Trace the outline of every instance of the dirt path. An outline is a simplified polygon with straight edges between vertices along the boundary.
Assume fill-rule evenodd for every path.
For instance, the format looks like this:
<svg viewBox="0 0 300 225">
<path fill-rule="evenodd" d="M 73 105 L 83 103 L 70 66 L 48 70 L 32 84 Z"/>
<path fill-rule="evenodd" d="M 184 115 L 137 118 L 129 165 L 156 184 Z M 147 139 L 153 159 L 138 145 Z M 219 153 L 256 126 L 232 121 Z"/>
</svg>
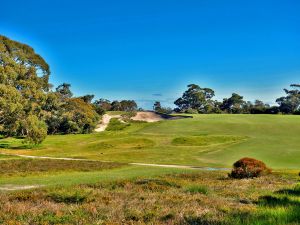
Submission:
<svg viewBox="0 0 300 225">
<path fill-rule="evenodd" d="M 45 185 L 18 185 L 6 184 L 8 185 L 4 185 L 0 186 L 0 190 L 3 191 L 8 191 L 23 190 L 33 189 L 36 188 L 42 187 Z"/>
</svg>

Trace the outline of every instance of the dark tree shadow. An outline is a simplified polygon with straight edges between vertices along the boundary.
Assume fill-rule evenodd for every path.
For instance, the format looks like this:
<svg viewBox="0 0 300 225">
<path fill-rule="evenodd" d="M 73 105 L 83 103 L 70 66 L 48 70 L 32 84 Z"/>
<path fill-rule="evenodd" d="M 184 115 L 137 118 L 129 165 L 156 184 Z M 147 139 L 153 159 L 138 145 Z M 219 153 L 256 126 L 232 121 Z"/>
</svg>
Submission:
<svg viewBox="0 0 300 225">
<path fill-rule="evenodd" d="M 29 149 L 33 146 L 31 146 L 27 144 L 22 144 L 17 146 L 13 146 L 11 143 L 7 142 L 1 142 L 0 145 L 0 149 L 7 149 L 16 150 L 25 149 Z"/>
<path fill-rule="evenodd" d="M 292 189 L 282 189 L 274 193 L 278 194 L 282 194 L 296 196 L 300 196 L 300 187 Z"/>
</svg>

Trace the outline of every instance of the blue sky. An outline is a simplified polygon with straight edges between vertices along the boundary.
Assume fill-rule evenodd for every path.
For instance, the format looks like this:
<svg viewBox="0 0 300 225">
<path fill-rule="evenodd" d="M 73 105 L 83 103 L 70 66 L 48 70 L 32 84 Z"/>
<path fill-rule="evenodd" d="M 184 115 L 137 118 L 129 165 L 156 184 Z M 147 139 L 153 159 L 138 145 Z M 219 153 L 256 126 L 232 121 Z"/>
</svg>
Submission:
<svg viewBox="0 0 300 225">
<path fill-rule="evenodd" d="M 154 100 L 160 100 L 164 106 L 172 106 L 172 102 L 179 97 L 189 83 L 196 83 L 203 87 L 215 88 L 217 100 L 229 96 L 233 91 L 241 94 L 248 100 L 261 99 L 270 103 L 283 94 L 282 88 L 286 87 L 291 83 L 300 83 L 300 0 L 254 0 L 248 1 L 238 0 L 129 0 L 125 1 L 117 0 L 104 1 L 100 0 L 73 1 L 69 0 L 29 1 L 1 1 L 0 26 L 0 33 L 16 40 L 29 44 L 46 59 L 52 69 L 51 82 L 56 85 L 64 82 L 71 83 L 73 92 L 77 95 L 94 93 L 97 98 L 120 99 L 136 99 L 141 107 L 150 108 Z"/>
</svg>

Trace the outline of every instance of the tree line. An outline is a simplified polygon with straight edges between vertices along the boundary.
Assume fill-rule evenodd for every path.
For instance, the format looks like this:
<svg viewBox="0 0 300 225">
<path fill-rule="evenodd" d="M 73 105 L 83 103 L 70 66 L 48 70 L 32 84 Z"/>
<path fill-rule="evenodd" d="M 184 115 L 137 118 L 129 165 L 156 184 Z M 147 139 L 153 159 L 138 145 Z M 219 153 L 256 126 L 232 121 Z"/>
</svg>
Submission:
<svg viewBox="0 0 300 225">
<path fill-rule="evenodd" d="M 191 84 L 187 86 L 188 89 L 181 95 L 183 96 L 179 98 L 173 103 L 177 106 L 174 110 L 175 112 L 188 113 L 203 113 L 207 114 L 212 113 L 219 113 L 242 114 L 242 113 L 249 114 L 280 114 L 278 113 L 287 114 L 300 114 L 300 84 L 291 84 L 289 89 L 284 89 L 285 96 L 276 99 L 277 106 L 271 106 L 267 104 L 260 100 L 255 100 L 254 102 L 246 101 L 245 102 L 244 97 L 236 93 L 232 93 L 232 95 L 228 98 L 224 98 L 223 101 L 214 100 L 215 92 L 212 88 L 203 88 L 195 84 Z M 170 109 L 162 107 L 159 101 L 155 102 L 153 107 L 155 111 L 160 112 L 169 112 Z"/>
<path fill-rule="evenodd" d="M 133 100 L 114 101 L 111 103 L 107 100 L 100 99 L 92 102 L 94 95 L 87 95 L 78 97 L 74 97 L 70 89 L 70 84 L 64 83 L 55 88 L 49 83 L 50 69 L 46 61 L 29 46 L 0 35 L 0 134 L 6 136 L 17 136 L 26 137 L 24 141 L 34 144 L 39 144 L 44 140 L 47 134 L 89 133 L 95 129 L 101 115 L 107 110 L 118 110 L 127 111 L 136 110 L 137 106 Z M 110 105 L 110 107 L 104 107 L 105 104 Z"/>
</svg>

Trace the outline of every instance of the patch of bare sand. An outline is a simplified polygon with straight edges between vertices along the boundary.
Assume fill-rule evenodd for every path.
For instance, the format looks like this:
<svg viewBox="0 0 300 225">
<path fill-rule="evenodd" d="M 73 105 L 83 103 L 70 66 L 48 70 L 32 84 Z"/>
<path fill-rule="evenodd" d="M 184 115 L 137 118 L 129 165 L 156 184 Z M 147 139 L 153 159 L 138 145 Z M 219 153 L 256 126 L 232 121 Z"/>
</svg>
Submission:
<svg viewBox="0 0 300 225">
<path fill-rule="evenodd" d="M 154 112 L 137 112 L 135 116 L 130 119 L 137 121 L 153 122 L 157 122 L 163 120 L 164 120 L 164 118 L 158 114 Z"/>
<path fill-rule="evenodd" d="M 23 190 L 31 189 L 36 188 L 42 187 L 45 185 L 17 185 L 11 184 L 8 184 L 0 186 L 0 191 L 8 191 Z"/>
</svg>

